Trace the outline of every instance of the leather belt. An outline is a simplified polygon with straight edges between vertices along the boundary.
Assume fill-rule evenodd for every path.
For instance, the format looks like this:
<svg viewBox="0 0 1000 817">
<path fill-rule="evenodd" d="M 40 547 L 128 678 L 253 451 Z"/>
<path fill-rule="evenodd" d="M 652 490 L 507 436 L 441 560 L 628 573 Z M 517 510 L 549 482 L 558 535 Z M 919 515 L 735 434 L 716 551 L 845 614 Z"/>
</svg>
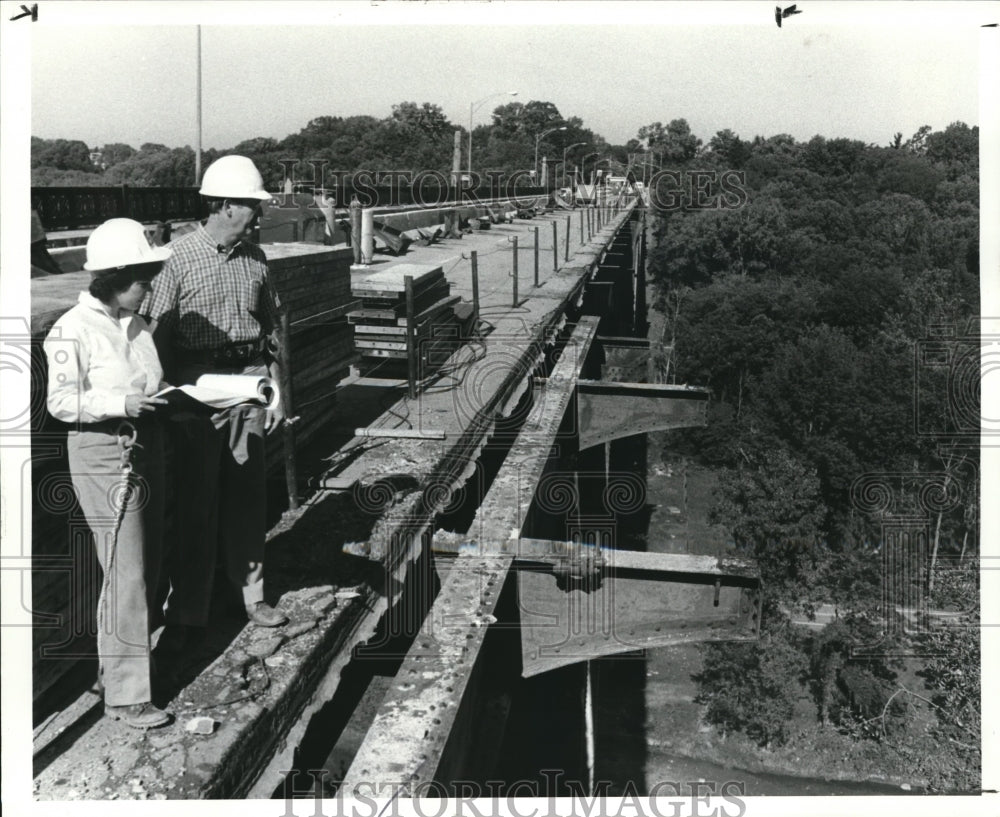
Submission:
<svg viewBox="0 0 1000 817">
<path fill-rule="evenodd" d="M 177 355 L 179 362 L 187 364 L 196 363 L 223 366 L 243 366 L 258 362 L 263 361 L 266 344 L 266 339 L 262 338 L 258 340 L 231 344 L 211 350 L 178 350 Z"/>
</svg>

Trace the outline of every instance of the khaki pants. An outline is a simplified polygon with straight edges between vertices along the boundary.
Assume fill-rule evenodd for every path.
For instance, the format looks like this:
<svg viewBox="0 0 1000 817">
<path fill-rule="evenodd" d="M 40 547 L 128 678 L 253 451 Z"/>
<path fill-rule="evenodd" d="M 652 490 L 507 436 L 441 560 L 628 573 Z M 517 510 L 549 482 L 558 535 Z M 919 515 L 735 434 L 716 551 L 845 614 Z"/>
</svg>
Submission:
<svg viewBox="0 0 1000 817">
<path fill-rule="evenodd" d="M 241 590 L 245 606 L 263 600 L 263 568 L 266 516 L 264 409 L 243 406 L 211 416 L 170 421 L 175 485 L 175 534 L 169 565 L 171 590 L 166 611 L 168 625 L 205 626 L 208 622 L 216 562 L 220 554 L 228 580 Z M 180 371 L 178 382 L 193 382 L 202 371 Z M 232 373 L 267 374 L 263 367 L 252 367 Z"/>
<path fill-rule="evenodd" d="M 164 487 L 162 433 L 155 419 L 129 420 L 138 431 L 132 458 L 133 489 L 115 544 L 114 529 L 120 492 L 120 451 L 116 432 L 121 420 L 91 425 L 80 432 L 68 434 L 67 444 L 72 480 L 85 518 L 94 536 L 97 555 L 102 568 L 106 571 L 112 546 L 116 551 L 105 594 L 104 631 L 99 642 L 106 705 L 121 706 L 151 701 L 151 668 L 150 633 L 157 626 L 159 615 L 156 596 L 161 567 Z"/>
</svg>

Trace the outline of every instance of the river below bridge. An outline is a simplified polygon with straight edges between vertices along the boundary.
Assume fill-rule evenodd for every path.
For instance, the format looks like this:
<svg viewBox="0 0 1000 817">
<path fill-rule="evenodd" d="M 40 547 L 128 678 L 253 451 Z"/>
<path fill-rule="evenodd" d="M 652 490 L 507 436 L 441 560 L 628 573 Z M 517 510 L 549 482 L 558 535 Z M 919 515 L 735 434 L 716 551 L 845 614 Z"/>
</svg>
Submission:
<svg viewBox="0 0 1000 817">
<path fill-rule="evenodd" d="M 865 781 L 839 781 L 727 768 L 708 761 L 657 754 L 650 757 L 650 765 L 655 767 L 659 773 L 657 777 L 666 781 L 707 782 L 720 782 L 734 781 L 740 785 L 745 796 L 851 796 L 898 795 L 918 792 L 902 790 L 898 785 Z M 719 794 L 723 789 L 716 785 L 701 791 Z"/>
</svg>

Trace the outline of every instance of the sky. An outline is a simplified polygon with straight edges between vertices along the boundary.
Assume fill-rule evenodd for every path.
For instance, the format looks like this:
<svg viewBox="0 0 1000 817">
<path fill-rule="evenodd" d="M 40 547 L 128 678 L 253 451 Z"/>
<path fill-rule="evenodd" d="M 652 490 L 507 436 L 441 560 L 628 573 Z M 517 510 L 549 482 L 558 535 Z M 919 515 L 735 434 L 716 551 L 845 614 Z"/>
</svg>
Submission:
<svg viewBox="0 0 1000 817">
<path fill-rule="evenodd" d="M 547 100 L 614 144 L 626 143 L 642 125 L 683 117 L 704 142 L 726 127 L 747 138 L 787 133 L 802 141 L 818 134 L 887 145 L 897 131 L 909 136 L 925 123 L 938 130 L 957 120 L 978 125 L 979 27 L 997 6 L 947 3 L 802 3 L 800 13 L 775 26 L 771 2 L 687 3 L 351 3 L 142 3 L 116 12 L 117 3 L 73 3 L 30 29 L 31 135 L 81 140 L 94 147 L 112 142 L 196 145 L 197 25 L 201 21 L 203 147 L 225 149 L 253 136 L 284 137 L 318 116 L 390 115 L 393 103 L 408 101 L 437 104 L 454 124 L 469 127 L 470 105 L 497 94 L 477 108 L 474 123 L 487 122 L 494 106 L 513 100 L 505 91 L 517 90 L 517 101 Z"/>
</svg>

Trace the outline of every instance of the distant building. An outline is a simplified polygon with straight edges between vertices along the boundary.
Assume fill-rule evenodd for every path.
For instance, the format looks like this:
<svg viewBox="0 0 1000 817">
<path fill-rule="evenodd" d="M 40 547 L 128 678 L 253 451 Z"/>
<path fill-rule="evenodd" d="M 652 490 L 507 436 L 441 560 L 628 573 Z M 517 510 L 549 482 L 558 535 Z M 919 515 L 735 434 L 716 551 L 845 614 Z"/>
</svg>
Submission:
<svg viewBox="0 0 1000 817">
<path fill-rule="evenodd" d="M 103 170 L 107 169 L 108 165 L 103 160 L 103 152 L 99 149 L 95 148 L 89 152 L 89 159 L 91 164 Z"/>
</svg>

